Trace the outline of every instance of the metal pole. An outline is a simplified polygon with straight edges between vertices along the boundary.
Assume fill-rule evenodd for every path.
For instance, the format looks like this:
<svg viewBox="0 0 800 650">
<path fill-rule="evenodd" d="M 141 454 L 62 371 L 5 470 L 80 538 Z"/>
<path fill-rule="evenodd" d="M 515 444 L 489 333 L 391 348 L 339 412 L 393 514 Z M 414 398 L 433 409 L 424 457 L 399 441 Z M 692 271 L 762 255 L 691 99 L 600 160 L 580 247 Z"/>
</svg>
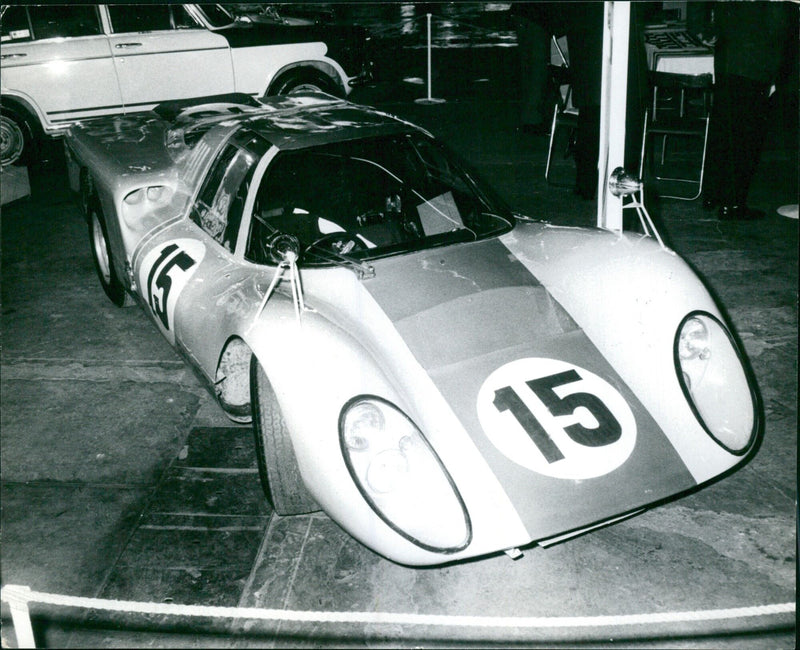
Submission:
<svg viewBox="0 0 800 650">
<path fill-rule="evenodd" d="M 442 103 L 446 100 L 432 97 L 432 50 L 431 27 L 431 22 L 432 14 L 427 12 L 427 85 L 428 89 L 427 98 L 422 98 L 415 100 L 416 103 L 427 104 L 435 104 Z"/>
<path fill-rule="evenodd" d="M 427 65 L 428 93 L 427 98 L 429 102 L 432 97 L 432 63 L 431 65 L 432 58 L 432 54 L 431 50 L 432 46 L 431 39 L 431 13 L 427 13 Z"/>
<path fill-rule="evenodd" d="M 608 184 L 611 171 L 624 165 L 629 30 L 630 22 L 630 2 L 606 1 L 604 8 L 604 39 L 603 43 L 600 145 L 600 154 L 598 163 L 598 194 L 597 223 L 598 227 L 622 231 L 622 198 L 614 195 L 609 191 Z"/>
</svg>

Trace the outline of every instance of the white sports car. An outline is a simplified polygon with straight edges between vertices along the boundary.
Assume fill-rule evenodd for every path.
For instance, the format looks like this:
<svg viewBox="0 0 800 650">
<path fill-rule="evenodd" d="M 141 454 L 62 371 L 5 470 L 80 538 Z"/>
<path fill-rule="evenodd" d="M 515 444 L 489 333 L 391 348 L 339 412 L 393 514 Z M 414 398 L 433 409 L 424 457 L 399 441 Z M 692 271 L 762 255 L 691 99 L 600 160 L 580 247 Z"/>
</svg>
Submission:
<svg viewBox="0 0 800 650">
<path fill-rule="evenodd" d="M 742 351 L 714 300 L 683 259 L 649 236 L 554 226 L 514 214 L 465 164 L 424 130 L 384 113 L 316 92 L 259 102 L 239 95 L 165 104 L 145 115 L 93 119 L 73 127 L 67 138 L 71 180 L 87 212 L 92 250 L 103 289 L 115 304 L 138 301 L 164 336 L 206 379 L 231 419 L 254 422 L 262 482 L 272 506 L 280 516 L 322 510 L 369 548 L 403 565 L 430 565 L 564 539 L 684 494 L 739 467 L 751 457 L 760 441 L 763 418 L 757 390 Z"/>
</svg>

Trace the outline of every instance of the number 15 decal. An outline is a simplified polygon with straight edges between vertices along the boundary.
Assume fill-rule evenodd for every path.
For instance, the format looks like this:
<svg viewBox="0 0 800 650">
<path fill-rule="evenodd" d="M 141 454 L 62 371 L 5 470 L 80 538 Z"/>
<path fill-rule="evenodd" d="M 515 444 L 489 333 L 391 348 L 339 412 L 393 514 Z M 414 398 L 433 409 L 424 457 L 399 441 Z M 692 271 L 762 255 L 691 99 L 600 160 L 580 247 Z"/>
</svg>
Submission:
<svg viewBox="0 0 800 650">
<path fill-rule="evenodd" d="M 539 473 L 559 478 L 584 479 L 606 474 L 624 463 L 633 450 L 636 436 L 635 420 L 628 404 L 615 388 L 598 376 L 586 370 L 555 359 L 530 358 L 517 360 L 494 371 L 483 384 L 478 397 L 478 415 L 484 431 L 495 446 L 514 462 Z"/>
<path fill-rule="evenodd" d="M 175 343 L 174 324 L 175 306 L 179 296 L 203 259 L 205 251 L 203 244 L 195 240 L 182 239 L 164 243 L 151 250 L 144 259 L 140 271 L 140 284 L 143 294 L 156 318 L 162 332 L 171 343 Z"/>
</svg>

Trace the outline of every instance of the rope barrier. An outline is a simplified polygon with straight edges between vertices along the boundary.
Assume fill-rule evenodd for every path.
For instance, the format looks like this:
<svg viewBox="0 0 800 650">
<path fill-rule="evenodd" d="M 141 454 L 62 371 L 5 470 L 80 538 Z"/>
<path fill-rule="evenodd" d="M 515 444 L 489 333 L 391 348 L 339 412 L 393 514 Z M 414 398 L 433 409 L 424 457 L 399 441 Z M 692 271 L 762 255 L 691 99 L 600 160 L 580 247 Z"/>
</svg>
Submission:
<svg viewBox="0 0 800 650">
<path fill-rule="evenodd" d="M 357 624 L 390 624 L 394 625 L 479 628 L 544 629 L 573 628 L 599 628 L 713 621 L 792 614 L 796 611 L 796 605 L 792 602 L 720 609 L 620 615 L 537 617 L 444 615 L 384 612 L 316 611 L 264 609 L 251 607 L 229 607 L 140 602 L 69 596 L 32 591 L 27 586 L 7 585 L 2 587 L 0 598 L 9 603 L 19 647 L 34 647 L 28 606 L 31 602 L 64 607 L 158 615 L 244 619 L 280 622 Z"/>
</svg>

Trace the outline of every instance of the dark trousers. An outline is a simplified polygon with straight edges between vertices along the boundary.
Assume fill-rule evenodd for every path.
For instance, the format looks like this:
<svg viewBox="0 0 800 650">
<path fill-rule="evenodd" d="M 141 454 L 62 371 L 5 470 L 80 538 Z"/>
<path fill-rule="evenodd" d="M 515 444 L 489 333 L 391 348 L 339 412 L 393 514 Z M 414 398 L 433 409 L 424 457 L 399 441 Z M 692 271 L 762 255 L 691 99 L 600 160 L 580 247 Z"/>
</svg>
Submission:
<svg viewBox="0 0 800 650">
<path fill-rule="evenodd" d="M 760 156 L 767 126 L 768 98 L 769 84 L 734 75 L 722 75 L 716 74 L 706 164 L 704 198 L 722 205 L 746 205 L 748 193 Z"/>
<path fill-rule="evenodd" d="M 599 144 L 600 122 L 600 106 L 594 105 L 580 107 L 577 127 L 575 152 L 576 172 L 576 193 L 585 199 L 593 199 L 596 194 L 598 179 Z"/>
<path fill-rule="evenodd" d="M 521 124 L 536 125 L 549 123 L 552 115 L 552 100 L 548 68 L 550 56 L 550 35 L 539 23 L 526 17 L 517 17 L 515 26 L 517 34 L 521 79 Z"/>
</svg>

